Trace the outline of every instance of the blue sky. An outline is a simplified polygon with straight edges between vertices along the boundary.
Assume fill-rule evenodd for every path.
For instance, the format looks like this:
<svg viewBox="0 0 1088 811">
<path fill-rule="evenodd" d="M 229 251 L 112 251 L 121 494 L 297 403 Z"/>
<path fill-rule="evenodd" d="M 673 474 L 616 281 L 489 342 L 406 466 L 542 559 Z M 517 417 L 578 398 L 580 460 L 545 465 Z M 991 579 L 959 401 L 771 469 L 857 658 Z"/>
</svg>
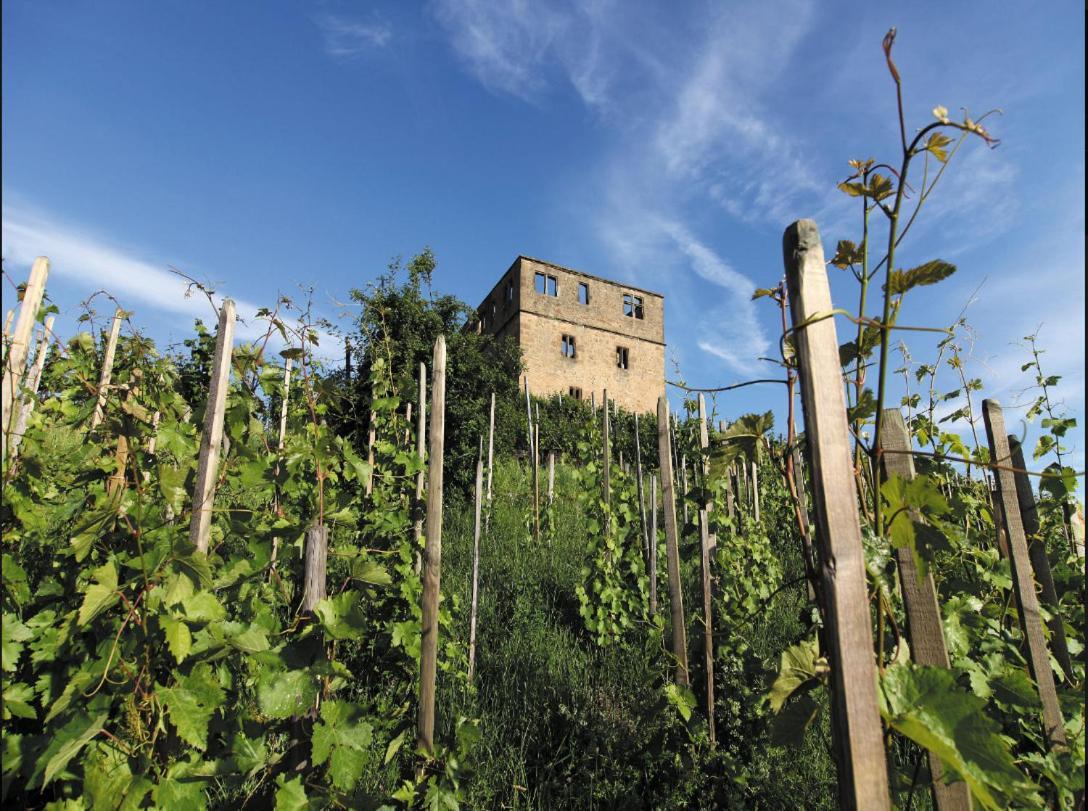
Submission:
<svg viewBox="0 0 1088 811">
<path fill-rule="evenodd" d="M 8 273 L 19 281 L 36 254 L 53 259 L 50 293 L 70 320 L 81 298 L 107 288 L 161 341 L 179 340 L 208 306 L 183 298 L 168 265 L 213 282 L 246 312 L 312 284 L 318 309 L 334 320 L 348 311 L 339 303 L 382 271 L 390 258 L 432 246 L 440 262 L 435 286 L 477 303 L 519 252 L 665 292 L 669 351 L 690 384 L 712 386 L 765 375 L 770 367 L 756 358 L 777 351 L 777 313 L 750 293 L 781 278 L 781 232 L 794 218 L 815 217 L 830 255 L 836 239 L 860 237 L 858 205 L 835 190 L 853 157 L 899 162 L 894 90 L 879 45 L 887 28 L 898 26 L 895 59 L 903 76 L 908 131 L 929 123 L 933 106 L 1004 111 L 987 122 L 1002 144 L 994 151 L 976 141 L 962 149 L 899 254 L 904 267 L 940 256 L 960 266 L 955 278 L 909 296 L 903 322 L 945 326 L 966 306 L 975 331 L 970 370 L 1006 405 L 1023 400 L 1019 339 L 1039 326 L 1050 371 L 1065 376 L 1059 393 L 1078 418 L 1084 405 L 1084 11 L 1077 2 L 1037 5 L 964 3 L 858 4 L 789 0 L 756 3 L 486 2 L 40 3 L 12 0 L 3 4 L 3 252 Z M 752 388 L 718 399 L 723 417 L 778 405 L 781 391 Z M 854 306 L 855 291 L 837 270 L 833 288 L 838 306 Z M 933 341 L 909 339 L 916 361 L 931 361 Z"/>
</svg>

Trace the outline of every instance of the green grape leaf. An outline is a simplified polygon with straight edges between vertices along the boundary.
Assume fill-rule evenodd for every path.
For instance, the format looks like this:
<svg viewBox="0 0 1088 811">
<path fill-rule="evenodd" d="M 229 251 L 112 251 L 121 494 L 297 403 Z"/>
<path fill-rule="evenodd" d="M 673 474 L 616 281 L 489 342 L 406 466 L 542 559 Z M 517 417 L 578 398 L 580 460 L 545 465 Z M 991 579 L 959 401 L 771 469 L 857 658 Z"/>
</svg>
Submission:
<svg viewBox="0 0 1088 811">
<path fill-rule="evenodd" d="M 78 614 L 78 625 L 84 626 L 103 611 L 118 601 L 119 597 L 117 592 L 118 580 L 118 574 L 113 561 L 109 561 L 93 571 L 93 583 L 88 587 Z"/>
<path fill-rule="evenodd" d="M 883 287 L 886 291 L 889 286 L 893 294 L 900 295 L 917 286 L 933 285 L 950 276 L 956 271 L 956 266 L 937 258 L 909 270 L 897 270 L 890 273 L 888 281 Z"/>
<path fill-rule="evenodd" d="M 317 691 L 312 677 L 308 670 L 281 671 L 263 672 L 258 680 L 257 687 L 258 703 L 262 713 L 270 718 L 280 720 L 304 714 L 312 707 L 317 697 Z"/>
</svg>

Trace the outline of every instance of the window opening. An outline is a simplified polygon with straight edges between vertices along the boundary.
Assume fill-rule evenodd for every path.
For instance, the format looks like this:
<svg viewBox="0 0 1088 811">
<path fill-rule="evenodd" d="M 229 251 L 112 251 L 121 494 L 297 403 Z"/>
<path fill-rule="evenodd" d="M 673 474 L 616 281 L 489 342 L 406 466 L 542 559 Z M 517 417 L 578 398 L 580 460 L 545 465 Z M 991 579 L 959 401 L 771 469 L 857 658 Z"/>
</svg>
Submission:
<svg viewBox="0 0 1088 811">
<path fill-rule="evenodd" d="M 539 272 L 535 272 L 535 291 L 539 294 L 557 297 L 557 277 Z"/>
<path fill-rule="evenodd" d="M 589 288 L 587 283 L 579 283 L 578 290 L 578 300 L 581 305 L 589 305 Z"/>
<path fill-rule="evenodd" d="M 576 354 L 575 337 L 568 335 L 562 335 L 562 353 L 564 357 L 571 358 L 575 358 Z"/>
<path fill-rule="evenodd" d="M 506 288 L 506 302 L 513 302 L 514 284 L 512 280 L 508 280 Z"/>
<path fill-rule="evenodd" d="M 571 386 L 569 389 L 569 396 L 575 399 L 581 400 L 583 395 L 582 394 L 582 390 L 580 387 Z"/>
<path fill-rule="evenodd" d="M 617 346 L 617 368 L 625 370 L 629 369 L 629 350 L 627 347 Z"/>
<path fill-rule="evenodd" d="M 643 300 L 641 296 L 630 294 L 624 294 L 623 299 L 624 315 L 628 317 L 633 317 L 639 319 L 644 319 L 644 311 Z"/>
</svg>

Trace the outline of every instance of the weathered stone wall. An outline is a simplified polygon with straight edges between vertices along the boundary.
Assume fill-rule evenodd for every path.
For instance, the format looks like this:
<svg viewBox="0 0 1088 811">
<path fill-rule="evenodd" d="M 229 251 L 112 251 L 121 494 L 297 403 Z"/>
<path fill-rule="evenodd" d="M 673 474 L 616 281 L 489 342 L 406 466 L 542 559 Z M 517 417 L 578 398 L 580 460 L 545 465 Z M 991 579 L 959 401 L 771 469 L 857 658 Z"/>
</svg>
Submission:
<svg viewBox="0 0 1088 811">
<path fill-rule="evenodd" d="M 502 337 L 513 336 L 523 350 L 530 388 L 534 394 L 546 395 L 558 392 L 568 395 L 571 386 L 580 388 L 585 399 L 594 391 L 599 401 L 603 389 L 624 408 L 643 412 L 656 410 L 657 398 L 664 393 L 664 303 L 662 295 L 612 282 L 527 257 L 518 257 L 480 305 L 481 328 Z M 624 293 L 641 296 L 644 313 L 642 320 L 624 315 Z M 535 274 L 539 272 L 557 278 L 557 296 L 536 293 Z M 577 355 L 571 359 L 562 354 L 562 335 L 574 337 Z M 628 348 L 628 369 L 620 369 L 617 363 L 617 347 Z M 588 285 L 589 303 L 584 305 L 579 302 L 579 282 Z"/>
</svg>

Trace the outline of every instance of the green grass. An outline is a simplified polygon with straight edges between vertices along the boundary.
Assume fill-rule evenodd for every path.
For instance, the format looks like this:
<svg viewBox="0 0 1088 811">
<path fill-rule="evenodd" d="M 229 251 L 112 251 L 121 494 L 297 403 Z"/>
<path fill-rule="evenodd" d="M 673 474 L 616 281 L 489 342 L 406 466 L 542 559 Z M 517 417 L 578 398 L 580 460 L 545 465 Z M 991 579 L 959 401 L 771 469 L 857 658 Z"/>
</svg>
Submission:
<svg viewBox="0 0 1088 811">
<path fill-rule="evenodd" d="M 804 584 L 778 593 L 753 626 L 743 629 L 750 650 L 737 661 L 719 662 L 717 684 L 718 747 L 709 747 L 699 685 L 704 683 L 696 538 L 689 536 L 682 548 L 690 657 L 698 707 L 687 724 L 666 700 L 664 688 L 670 678 L 664 641 L 670 638 L 648 622 L 620 644 L 599 648 L 584 629 L 575 592 L 586 555 L 586 538 L 569 469 L 557 468 L 556 528 L 538 544 L 530 532 L 531 482 L 524 469 L 507 462 L 496 467 L 493 516 L 481 543 L 477 675 L 472 688 L 448 679 L 439 688 L 439 735 L 451 741 L 455 720 L 462 715 L 479 719 L 483 737 L 472 757 L 475 771 L 466 793 L 471 808 L 834 808 L 834 773 L 826 719 L 812 726 L 798 750 L 769 745 L 768 720 L 760 700 L 776 670 L 780 651 L 803 636 Z M 443 593 L 457 603 L 453 636 L 467 643 L 471 580 L 472 510 L 470 505 L 450 505 L 444 529 Z M 779 539 L 788 582 L 801 571 L 793 535 Z M 668 617 L 667 590 L 662 571 L 660 614 Z M 718 628 L 719 635 L 743 630 Z"/>
</svg>

